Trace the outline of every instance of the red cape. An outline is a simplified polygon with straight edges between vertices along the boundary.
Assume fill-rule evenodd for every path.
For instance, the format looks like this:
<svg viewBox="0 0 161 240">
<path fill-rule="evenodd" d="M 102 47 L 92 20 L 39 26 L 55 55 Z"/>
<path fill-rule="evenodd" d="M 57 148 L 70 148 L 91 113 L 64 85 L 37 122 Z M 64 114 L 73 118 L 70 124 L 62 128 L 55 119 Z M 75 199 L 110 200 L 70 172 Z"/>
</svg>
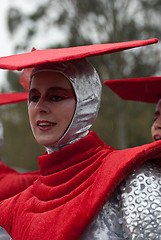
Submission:
<svg viewBox="0 0 161 240">
<path fill-rule="evenodd" d="M 37 180 L 27 189 L 13 197 L 1 202 L 0 207 L 0 225 L 5 228 L 14 240 L 52 240 L 71 240 L 78 239 L 106 202 L 114 190 L 125 177 L 136 168 L 140 166 L 144 161 L 158 157 L 161 152 L 161 146 L 160 141 L 130 149 L 122 150 L 116 150 L 103 143 L 93 131 L 89 135 L 57 152 L 55 152 L 49 155 L 45 154 L 38 159 L 41 174 Z"/>
</svg>

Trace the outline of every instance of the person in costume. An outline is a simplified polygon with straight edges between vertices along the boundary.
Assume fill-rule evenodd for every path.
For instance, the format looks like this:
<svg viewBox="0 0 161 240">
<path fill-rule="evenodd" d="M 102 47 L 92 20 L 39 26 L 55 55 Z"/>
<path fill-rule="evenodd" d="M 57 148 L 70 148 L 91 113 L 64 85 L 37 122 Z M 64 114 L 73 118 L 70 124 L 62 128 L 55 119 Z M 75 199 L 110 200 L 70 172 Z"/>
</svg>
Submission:
<svg viewBox="0 0 161 240">
<path fill-rule="evenodd" d="M 154 114 L 154 120 L 151 130 L 152 137 L 154 141 L 156 141 L 161 140 L 161 99 L 159 99 L 156 105 L 156 106 Z"/>
<path fill-rule="evenodd" d="M 0 225 L 6 229 L 6 230 L 14 240 L 52 239 L 56 240 L 89 239 L 123 239 L 127 237 L 119 207 L 120 201 L 118 198 L 118 186 L 127 175 L 146 161 L 159 157 L 161 153 L 161 145 L 157 142 L 130 149 L 121 150 L 117 150 L 107 145 L 99 139 L 96 133 L 89 130 L 95 119 L 99 110 L 101 94 L 101 85 L 99 77 L 95 69 L 85 58 L 90 55 L 84 53 L 84 48 L 79 47 L 72 49 L 63 49 L 63 58 L 57 56 L 56 51 L 35 51 L 26 55 L 16 56 L 9 58 L 0 58 L 0 67 L 5 67 L 10 69 L 10 63 L 15 64 L 17 69 L 34 67 L 27 82 L 29 93 L 28 105 L 29 117 L 32 130 L 37 142 L 45 147 L 47 151 L 42 156 L 38 157 L 38 162 L 40 170 L 40 175 L 34 183 L 22 192 L 12 197 L 0 202 Z M 97 51 L 100 46 L 93 46 L 95 50 L 93 55 L 102 54 L 102 51 Z M 110 51 L 116 51 L 115 44 L 112 49 L 110 45 Z M 86 48 L 91 55 L 91 46 Z M 81 56 L 76 54 L 77 50 L 81 52 Z M 129 43 L 125 43 L 126 47 L 129 47 Z M 26 56 L 24 63 L 21 61 Z M 55 56 L 56 60 L 52 60 Z"/>
<path fill-rule="evenodd" d="M 23 174 L 20 173 L 13 169 L 14 168 L 9 167 L 6 165 L 1 161 L 0 162 L 0 199 L 2 200 L 7 198 L 13 196 L 22 191 L 30 185 L 35 181 L 38 175 L 38 171 L 36 172 L 30 172 Z M 3 240 L 9 240 L 11 239 L 7 232 L 1 226 L 0 229 L 0 239 Z M 2 123 L 0 120 L 0 146 L 1 148 L 4 142 L 4 132 Z M 9 99 L 7 97 L 7 103 L 3 97 L 3 104 L 9 103 Z M 20 97 L 19 95 L 19 99 L 16 99 L 21 101 Z M 2 106 L 2 101 L 1 104 Z M 7 188 L 7 192 L 6 190 Z"/>
<path fill-rule="evenodd" d="M 154 104 L 155 104 L 154 121 L 151 130 L 152 138 L 154 141 L 159 140 L 161 139 L 160 128 L 161 122 L 160 124 L 161 106 L 161 90 L 160 92 L 161 86 L 161 77 L 144 77 L 140 78 L 135 78 L 125 79 L 111 80 L 105 81 L 105 85 L 106 85 L 115 93 L 121 98 L 124 100 L 134 101 L 143 102 Z"/>
<path fill-rule="evenodd" d="M 0 161 L 0 200 L 2 200 L 10 197 L 13 196 L 22 191 L 32 184 L 35 181 L 39 175 L 39 171 L 29 171 L 24 173 L 20 173 L 14 169 L 4 164 L 3 161 Z M 28 93 L 24 92 L 20 93 L 6 93 L 0 94 L 0 105 L 3 105 L 16 103 L 24 101 L 28 100 L 27 99 Z M 0 123 L 0 146 L 2 146 L 3 142 L 3 126 L 1 122 Z"/>
<path fill-rule="evenodd" d="M 161 233 L 160 227 L 161 217 L 161 207 L 160 209 L 161 201 L 161 193 L 160 189 L 161 185 L 161 169 L 160 158 L 155 158 L 157 159 L 150 160 L 145 163 L 140 167 L 130 174 L 127 177 L 119 187 L 120 194 L 119 197 L 121 205 L 122 219 L 125 228 L 125 232 L 128 237 L 130 235 L 134 237 L 130 239 L 146 239 L 160 239 Z M 105 81 L 105 85 L 107 85 L 110 89 L 124 100 L 137 101 L 156 104 L 156 107 L 154 115 L 154 121 L 152 125 L 151 132 L 153 141 L 157 141 L 160 145 L 161 143 L 161 124 L 160 116 L 161 112 L 161 90 L 161 77 L 148 77 L 144 78 L 139 78 L 125 79 L 113 80 Z"/>
<path fill-rule="evenodd" d="M 22 191 L 32 184 L 37 178 L 39 174 L 39 171 L 28 172 L 24 173 L 20 173 L 14 169 L 4 164 L 2 160 L 0 160 L 0 200 L 6 199 L 13 196 Z M 27 96 L 26 92 L 21 92 L 23 93 L 8 93 L 0 94 L 0 105 L 3 105 L 15 103 L 25 101 L 27 100 Z M 9 240 L 11 239 L 9 235 L 5 230 L 4 228 L 0 227 L 0 239 L 3 240 Z M 0 122 L 0 146 L 1 148 L 4 142 L 4 132 L 2 122 Z"/>
</svg>

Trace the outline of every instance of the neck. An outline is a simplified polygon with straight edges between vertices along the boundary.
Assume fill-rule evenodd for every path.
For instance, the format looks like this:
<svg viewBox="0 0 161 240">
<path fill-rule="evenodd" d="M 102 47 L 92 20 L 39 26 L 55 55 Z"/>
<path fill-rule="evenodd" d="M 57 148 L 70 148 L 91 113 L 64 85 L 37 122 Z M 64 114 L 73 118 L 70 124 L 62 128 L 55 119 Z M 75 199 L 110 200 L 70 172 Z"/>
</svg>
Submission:
<svg viewBox="0 0 161 240">
<path fill-rule="evenodd" d="M 57 146 L 49 146 L 45 147 L 48 154 L 52 154 L 50 153 L 58 151 L 71 144 L 75 142 L 88 135 L 89 131 L 87 131 L 83 134 L 80 134 L 79 137 L 71 141 L 68 141 L 66 144 L 62 145 L 61 144 Z"/>
</svg>

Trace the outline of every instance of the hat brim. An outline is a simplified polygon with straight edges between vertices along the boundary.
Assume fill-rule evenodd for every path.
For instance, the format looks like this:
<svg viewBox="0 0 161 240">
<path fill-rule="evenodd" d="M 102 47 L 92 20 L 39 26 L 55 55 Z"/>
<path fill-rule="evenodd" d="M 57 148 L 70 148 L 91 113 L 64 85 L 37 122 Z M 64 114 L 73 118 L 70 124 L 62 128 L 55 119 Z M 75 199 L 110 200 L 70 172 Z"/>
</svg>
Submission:
<svg viewBox="0 0 161 240">
<path fill-rule="evenodd" d="M 112 80 L 106 81 L 103 83 L 107 86 L 115 93 L 124 100 L 138 101 L 142 102 L 151 103 L 157 103 L 158 101 L 161 97 L 161 77 L 147 77 L 143 78 L 138 78 L 126 79 Z"/>
<path fill-rule="evenodd" d="M 0 68 L 2 69 L 15 70 L 21 70 L 25 68 L 33 67 L 37 65 L 39 65 L 50 62 L 57 62 L 66 61 L 84 58 L 100 55 L 112 53 L 121 51 L 129 49 L 143 46 L 156 43 L 158 42 L 158 38 L 152 38 L 154 39 L 142 40 L 130 41 L 126 42 L 114 43 L 101 44 L 82 46 L 73 47 L 57 49 L 36 50 L 28 53 L 18 54 L 0 58 Z"/>
<path fill-rule="evenodd" d="M 20 93 L 4 93 L 0 94 L 0 105 L 4 105 L 14 103 L 22 102 L 27 100 L 28 98 L 28 93 L 26 92 L 22 92 Z"/>
</svg>

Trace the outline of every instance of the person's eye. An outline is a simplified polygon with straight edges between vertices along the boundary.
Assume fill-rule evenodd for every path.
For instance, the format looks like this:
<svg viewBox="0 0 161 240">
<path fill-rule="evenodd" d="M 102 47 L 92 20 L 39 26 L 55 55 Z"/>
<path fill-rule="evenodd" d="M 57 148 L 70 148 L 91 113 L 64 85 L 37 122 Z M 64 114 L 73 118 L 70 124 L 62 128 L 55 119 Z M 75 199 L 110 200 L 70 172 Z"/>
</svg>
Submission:
<svg viewBox="0 0 161 240">
<path fill-rule="evenodd" d="M 153 121 L 154 123 L 158 118 L 158 116 L 154 116 Z"/>
<path fill-rule="evenodd" d="M 39 96 L 35 95 L 36 96 L 32 96 L 29 98 L 30 102 L 38 102 L 40 98 Z"/>
<path fill-rule="evenodd" d="M 55 102 L 61 101 L 67 98 L 63 96 L 55 95 L 56 96 L 52 96 L 51 99 L 54 103 Z"/>
</svg>

